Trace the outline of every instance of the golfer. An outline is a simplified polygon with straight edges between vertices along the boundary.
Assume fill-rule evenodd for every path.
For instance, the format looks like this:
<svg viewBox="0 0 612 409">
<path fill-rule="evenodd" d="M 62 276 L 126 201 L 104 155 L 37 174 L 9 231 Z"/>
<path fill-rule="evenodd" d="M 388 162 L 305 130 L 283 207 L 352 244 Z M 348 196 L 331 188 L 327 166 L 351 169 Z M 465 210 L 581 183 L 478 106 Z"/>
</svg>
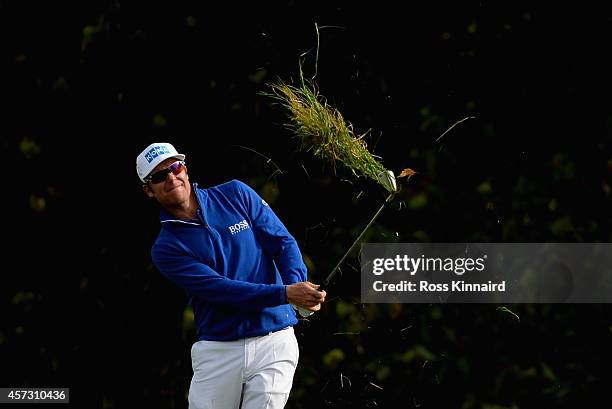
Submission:
<svg viewBox="0 0 612 409">
<path fill-rule="evenodd" d="M 291 305 L 313 312 L 319 310 L 327 294 L 306 280 L 307 272 L 296 242 L 266 202 L 246 184 L 236 180 L 205 189 L 189 181 L 185 158 L 170 143 L 152 143 L 137 156 L 136 168 L 145 193 L 161 205 L 159 234 L 152 248 L 152 260 L 161 273 L 188 293 L 195 316 L 198 340 L 191 348 L 193 374 L 188 397 L 190 409 L 248 409 L 283 408 L 288 399 L 298 359 L 298 344 L 292 327 L 297 323 L 296 314 Z"/>
</svg>

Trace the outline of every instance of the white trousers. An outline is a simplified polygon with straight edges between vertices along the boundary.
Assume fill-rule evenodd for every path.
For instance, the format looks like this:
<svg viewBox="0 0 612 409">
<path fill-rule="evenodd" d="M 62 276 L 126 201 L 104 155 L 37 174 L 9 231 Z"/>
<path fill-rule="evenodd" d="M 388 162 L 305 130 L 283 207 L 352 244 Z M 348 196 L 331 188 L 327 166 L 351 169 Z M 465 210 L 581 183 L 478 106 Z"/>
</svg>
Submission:
<svg viewBox="0 0 612 409">
<path fill-rule="evenodd" d="M 285 329 L 263 336 L 249 338 L 233 341 L 198 341 L 192 346 L 191 353 L 194 374 L 189 388 L 189 409 L 283 409 L 289 396 L 299 356 L 298 344 L 292 326 Z"/>
</svg>

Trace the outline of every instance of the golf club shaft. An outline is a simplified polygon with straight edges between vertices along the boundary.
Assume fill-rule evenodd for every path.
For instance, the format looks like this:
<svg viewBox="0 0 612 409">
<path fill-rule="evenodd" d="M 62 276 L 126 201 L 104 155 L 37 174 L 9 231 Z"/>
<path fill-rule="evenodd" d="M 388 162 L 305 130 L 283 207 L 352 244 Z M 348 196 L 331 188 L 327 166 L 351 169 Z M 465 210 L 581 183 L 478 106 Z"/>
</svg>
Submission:
<svg viewBox="0 0 612 409">
<path fill-rule="evenodd" d="M 375 214 L 350 247 L 324 281 L 322 285 L 323 289 L 327 287 L 335 275 L 346 258 L 353 250 L 359 243 L 362 238 L 366 232 L 371 226 L 375 221 L 387 204 L 394 198 L 395 192 L 391 192 L 385 201 Z"/>
</svg>

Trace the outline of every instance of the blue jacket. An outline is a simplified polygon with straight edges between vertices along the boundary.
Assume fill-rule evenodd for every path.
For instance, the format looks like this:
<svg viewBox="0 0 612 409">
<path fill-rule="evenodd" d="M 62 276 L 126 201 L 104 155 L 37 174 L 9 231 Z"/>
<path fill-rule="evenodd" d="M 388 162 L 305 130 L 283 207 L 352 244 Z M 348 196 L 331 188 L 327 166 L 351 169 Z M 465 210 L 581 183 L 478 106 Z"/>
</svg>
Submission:
<svg viewBox="0 0 612 409">
<path fill-rule="evenodd" d="M 199 340 L 215 340 L 226 341 L 262 335 L 297 323 L 295 312 L 287 302 L 285 286 L 306 280 L 307 271 L 295 240 L 265 201 L 251 188 L 237 179 L 226 183 L 202 190 L 194 182 L 192 186 L 199 203 L 196 219 L 189 221 L 178 220 L 162 209 L 160 218 L 162 225 L 159 235 L 152 249 L 152 259 L 157 268 L 170 280 L 186 290 L 191 299 Z"/>
</svg>

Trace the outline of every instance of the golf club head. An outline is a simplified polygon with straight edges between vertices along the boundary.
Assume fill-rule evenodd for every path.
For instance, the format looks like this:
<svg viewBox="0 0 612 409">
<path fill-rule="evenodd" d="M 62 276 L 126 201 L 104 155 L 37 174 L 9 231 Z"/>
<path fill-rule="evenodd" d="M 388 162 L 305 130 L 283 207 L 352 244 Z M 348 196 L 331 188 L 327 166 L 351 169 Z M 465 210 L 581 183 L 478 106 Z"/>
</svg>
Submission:
<svg viewBox="0 0 612 409">
<path fill-rule="evenodd" d="M 398 191 L 396 179 L 393 171 L 389 170 L 386 170 L 381 172 L 378 176 L 378 181 L 386 188 L 389 192 L 393 193 Z"/>
</svg>

